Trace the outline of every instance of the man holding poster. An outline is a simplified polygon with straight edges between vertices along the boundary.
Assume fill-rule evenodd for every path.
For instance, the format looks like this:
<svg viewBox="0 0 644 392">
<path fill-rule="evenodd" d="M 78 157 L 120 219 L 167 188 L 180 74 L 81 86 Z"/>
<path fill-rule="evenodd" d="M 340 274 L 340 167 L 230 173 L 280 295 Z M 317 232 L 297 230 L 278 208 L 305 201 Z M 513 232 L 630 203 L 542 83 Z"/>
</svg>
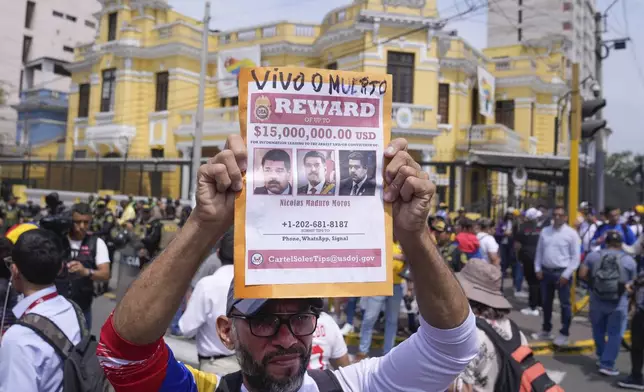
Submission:
<svg viewBox="0 0 644 392">
<path fill-rule="evenodd" d="M 219 385 L 222 391 L 237 392 L 273 391 L 278 392 L 399 392 L 416 391 L 443 392 L 479 351 L 474 318 L 462 289 L 430 238 L 427 220 L 435 188 L 428 176 L 407 152 L 407 142 L 403 139 L 393 140 L 384 150 L 383 158 L 387 159 L 384 180 L 387 185 L 383 197 L 393 214 L 393 228 L 416 280 L 426 283 L 415 287 L 421 321 L 418 331 L 384 357 L 368 359 L 329 373 L 306 370 L 312 350 L 312 339 L 322 303 L 321 298 L 279 299 L 244 299 L 236 295 L 237 273 L 228 295 L 226 316 L 218 317 L 217 328 L 223 343 L 235 351 L 242 370 L 220 379 L 214 375 L 203 373 L 177 361 L 162 338 L 204 256 L 232 224 L 235 212 L 235 199 L 244 193 L 244 174 L 249 166 L 246 144 L 239 135 L 231 135 L 224 150 L 199 169 L 196 193 L 196 206 L 180 233 L 131 286 L 103 327 L 97 355 L 107 377 L 117 392 L 142 391 L 185 391 L 212 392 Z"/>
</svg>

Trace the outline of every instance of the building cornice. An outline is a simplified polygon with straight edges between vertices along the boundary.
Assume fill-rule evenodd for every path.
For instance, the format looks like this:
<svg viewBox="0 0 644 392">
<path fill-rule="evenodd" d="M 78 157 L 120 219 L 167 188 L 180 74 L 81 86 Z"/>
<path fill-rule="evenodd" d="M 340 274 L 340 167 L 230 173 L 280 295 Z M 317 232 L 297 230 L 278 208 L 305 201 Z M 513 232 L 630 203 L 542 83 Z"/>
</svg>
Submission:
<svg viewBox="0 0 644 392">
<path fill-rule="evenodd" d="M 265 44 L 261 45 L 261 54 L 269 56 L 275 55 L 286 54 L 291 54 L 300 56 L 313 57 L 316 55 L 315 51 L 311 45 L 303 44 L 297 44 L 284 41 L 270 44 Z"/>
<path fill-rule="evenodd" d="M 496 79 L 496 88 L 519 87 L 523 87 L 530 86 L 534 92 L 541 93 L 559 95 L 565 94 L 568 90 L 567 84 L 561 83 L 552 83 L 543 81 L 540 77 L 532 75 L 530 76 L 506 77 Z"/>
<path fill-rule="evenodd" d="M 411 25 L 423 26 L 424 25 L 429 26 L 439 21 L 437 18 L 411 15 L 394 13 L 395 12 L 389 12 L 377 11 L 365 9 L 360 11 L 360 16 L 365 19 L 377 22 L 384 26 L 397 27 L 403 26 L 408 27 Z"/>
<path fill-rule="evenodd" d="M 356 29 L 355 25 L 347 28 L 329 31 L 318 37 L 313 44 L 314 51 L 321 52 L 332 46 L 339 45 L 357 40 L 363 38 L 365 32 L 360 29 Z"/>
</svg>

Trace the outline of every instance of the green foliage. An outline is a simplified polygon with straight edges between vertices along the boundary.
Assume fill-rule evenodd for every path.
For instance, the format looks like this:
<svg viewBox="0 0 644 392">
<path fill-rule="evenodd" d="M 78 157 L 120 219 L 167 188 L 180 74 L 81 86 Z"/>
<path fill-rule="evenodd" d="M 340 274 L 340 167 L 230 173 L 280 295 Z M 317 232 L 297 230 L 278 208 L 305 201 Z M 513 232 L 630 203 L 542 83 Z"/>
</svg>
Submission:
<svg viewBox="0 0 644 392">
<path fill-rule="evenodd" d="M 606 173 L 612 176 L 629 182 L 633 181 L 638 170 L 639 160 L 644 159 L 644 155 L 640 154 L 635 154 L 631 151 L 624 151 L 611 154 L 607 157 L 606 166 Z"/>
</svg>

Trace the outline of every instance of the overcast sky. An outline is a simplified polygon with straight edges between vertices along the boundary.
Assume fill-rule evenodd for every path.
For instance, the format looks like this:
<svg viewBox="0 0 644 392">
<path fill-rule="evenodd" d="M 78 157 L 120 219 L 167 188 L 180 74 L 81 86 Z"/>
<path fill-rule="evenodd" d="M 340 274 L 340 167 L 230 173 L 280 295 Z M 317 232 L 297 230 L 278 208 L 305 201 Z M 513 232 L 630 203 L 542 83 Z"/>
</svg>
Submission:
<svg viewBox="0 0 644 392">
<path fill-rule="evenodd" d="M 618 0 L 609 12 L 607 39 L 630 36 L 627 50 L 619 51 L 611 51 L 610 57 L 604 62 L 604 95 L 608 102 L 604 115 L 613 131 L 608 145 L 611 152 L 631 149 L 644 154 L 644 128 L 642 118 L 644 114 L 644 22 L 644 0 Z M 298 22 L 320 22 L 326 13 L 334 8 L 351 3 L 353 0 L 237 0 L 233 1 L 221 0 L 212 0 L 212 17 L 211 28 L 224 30 L 281 20 L 288 20 Z M 482 9 L 448 25 L 449 29 L 457 29 L 459 34 L 475 46 L 482 49 L 486 46 L 486 29 L 487 9 Z M 170 0 L 170 4 L 179 12 L 201 19 L 204 11 L 204 0 Z M 441 17 L 450 17 L 466 9 L 468 4 L 478 2 L 471 0 L 438 0 L 438 7 Z M 598 0 L 598 9 L 603 12 L 614 0 Z"/>
</svg>

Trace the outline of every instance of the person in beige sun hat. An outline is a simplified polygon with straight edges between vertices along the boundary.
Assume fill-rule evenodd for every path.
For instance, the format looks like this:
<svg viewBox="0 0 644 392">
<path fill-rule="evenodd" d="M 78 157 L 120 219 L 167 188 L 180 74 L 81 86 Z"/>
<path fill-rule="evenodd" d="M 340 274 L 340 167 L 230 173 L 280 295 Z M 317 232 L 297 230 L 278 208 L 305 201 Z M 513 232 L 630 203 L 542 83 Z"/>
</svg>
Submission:
<svg viewBox="0 0 644 392">
<path fill-rule="evenodd" d="M 508 375 L 502 374 L 502 370 L 507 368 L 504 364 L 513 358 L 512 354 L 520 348 L 525 351 L 523 346 L 527 347 L 528 341 L 524 335 L 508 317 L 512 307 L 501 291 L 501 269 L 481 259 L 474 258 L 469 260 L 460 272 L 455 274 L 469 300 L 473 312 L 477 317 L 477 330 L 480 346 L 478 355 L 455 380 L 448 390 L 450 392 L 493 392 L 497 390 L 516 390 L 507 384 Z M 520 366 L 525 366 L 526 370 L 535 364 L 529 359 L 524 359 Z M 547 385 L 557 387 L 552 391 L 562 391 L 548 378 Z M 510 379 L 517 383 L 522 381 L 510 375 Z"/>
<path fill-rule="evenodd" d="M 456 276 L 463 288 L 468 299 L 486 306 L 493 309 L 502 310 L 507 310 L 512 309 L 512 306 L 504 296 L 500 290 L 501 286 L 501 273 L 499 267 L 488 263 L 484 260 L 475 258 L 469 260 L 463 268 Z"/>
</svg>

